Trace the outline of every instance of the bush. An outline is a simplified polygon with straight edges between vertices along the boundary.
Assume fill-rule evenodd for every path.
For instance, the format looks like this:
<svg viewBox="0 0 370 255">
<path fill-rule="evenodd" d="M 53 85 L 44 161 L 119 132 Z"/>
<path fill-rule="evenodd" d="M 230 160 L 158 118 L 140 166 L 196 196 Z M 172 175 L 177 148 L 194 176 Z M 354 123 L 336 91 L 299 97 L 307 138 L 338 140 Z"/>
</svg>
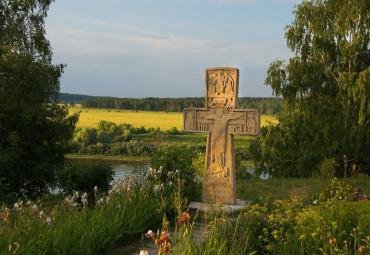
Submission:
<svg viewBox="0 0 370 255">
<path fill-rule="evenodd" d="M 165 133 L 172 135 L 176 135 L 180 134 L 180 131 L 175 127 L 170 128 L 172 129 L 167 130 L 167 132 Z"/>
<path fill-rule="evenodd" d="M 84 128 L 76 130 L 76 131 L 74 135 L 74 141 L 81 145 L 82 147 L 86 147 L 90 145 L 98 143 L 97 142 L 97 130 L 94 128 Z"/>
<path fill-rule="evenodd" d="M 199 183 L 195 179 L 196 172 L 192 161 L 196 158 L 195 154 L 191 150 L 183 148 L 173 146 L 171 147 L 165 148 L 155 152 L 152 156 L 151 161 L 151 167 L 158 169 L 162 166 L 162 168 L 165 174 L 164 177 L 169 171 L 173 171 L 180 170 L 180 177 L 184 182 L 184 196 L 192 200 L 196 200 L 200 199 L 200 190 Z"/>
<path fill-rule="evenodd" d="M 110 134 L 117 134 L 120 130 L 118 126 L 115 123 L 103 120 L 100 120 L 98 124 L 98 129 L 106 132 Z"/>
<path fill-rule="evenodd" d="M 101 130 L 99 130 L 97 134 L 97 138 L 98 142 L 105 144 L 106 143 L 110 143 L 111 139 L 110 135 L 105 131 Z"/>
<path fill-rule="evenodd" d="M 124 130 L 122 134 L 119 135 L 114 138 L 114 142 L 127 142 L 131 141 L 133 137 L 132 136 L 130 131 L 128 130 Z"/>
<path fill-rule="evenodd" d="M 330 179 L 334 178 L 336 169 L 338 165 L 335 159 L 326 159 L 322 160 L 319 166 L 319 176 L 323 179 Z"/>
<path fill-rule="evenodd" d="M 96 185 L 99 189 L 99 191 L 106 192 L 109 190 L 110 183 L 113 179 L 114 172 L 111 166 L 100 161 L 90 161 L 87 163 L 82 161 L 80 162 L 66 162 L 63 168 L 57 171 L 57 180 L 60 188 L 62 188 L 65 193 L 70 194 L 74 191 L 78 191 L 80 193 L 87 193 L 89 197 L 93 197 L 94 192 L 94 188 Z"/>
<path fill-rule="evenodd" d="M 133 156 L 137 156 L 149 154 L 151 153 L 151 147 L 147 144 L 144 142 L 137 141 L 135 140 L 131 140 L 131 141 L 127 143 L 122 143 L 125 145 L 127 154 Z"/>
</svg>

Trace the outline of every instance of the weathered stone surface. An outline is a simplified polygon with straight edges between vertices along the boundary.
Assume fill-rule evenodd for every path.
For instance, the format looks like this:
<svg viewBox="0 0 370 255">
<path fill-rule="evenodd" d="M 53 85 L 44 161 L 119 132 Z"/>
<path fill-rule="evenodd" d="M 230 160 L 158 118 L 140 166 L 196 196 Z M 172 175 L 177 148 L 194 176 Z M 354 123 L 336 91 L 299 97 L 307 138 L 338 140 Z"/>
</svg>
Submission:
<svg viewBox="0 0 370 255">
<path fill-rule="evenodd" d="M 205 77 L 206 81 L 206 108 L 188 108 L 184 109 L 184 115 L 183 130 L 189 132 L 201 132 L 208 133 L 203 187 L 202 200 L 206 203 L 218 203 L 232 205 L 236 204 L 235 157 L 233 139 L 233 135 L 259 135 L 260 131 L 260 121 L 261 115 L 259 110 L 255 109 L 237 109 L 238 92 L 239 84 L 239 70 L 234 68 L 220 68 L 207 68 Z"/>
<path fill-rule="evenodd" d="M 226 213 L 231 213 L 240 210 L 245 206 L 251 203 L 250 201 L 246 201 L 237 199 L 235 204 L 233 205 L 219 204 L 215 204 L 196 202 L 191 202 L 188 207 L 189 207 L 190 210 L 200 211 L 203 212 L 211 210 L 217 210 L 218 208 L 222 211 Z"/>
</svg>

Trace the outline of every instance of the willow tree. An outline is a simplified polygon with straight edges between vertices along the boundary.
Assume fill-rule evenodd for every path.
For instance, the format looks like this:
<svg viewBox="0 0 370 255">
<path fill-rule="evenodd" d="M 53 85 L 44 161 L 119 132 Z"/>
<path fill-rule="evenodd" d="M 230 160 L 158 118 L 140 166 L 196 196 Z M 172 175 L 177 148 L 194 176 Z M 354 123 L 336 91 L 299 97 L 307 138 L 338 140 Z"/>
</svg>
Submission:
<svg viewBox="0 0 370 255">
<path fill-rule="evenodd" d="M 267 127 L 260 139 L 252 144 L 254 159 L 259 171 L 266 171 L 275 176 L 286 176 L 307 177 L 319 170 L 320 166 L 327 166 L 326 162 L 333 162 L 337 175 L 348 175 L 354 172 L 362 171 L 369 172 L 370 150 L 369 146 L 370 138 L 369 118 L 370 112 L 370 62 L 369 39 L 370 17 L 370 2 L 365 0 L 316 0 L 303 2 L 297 6 L 294 12 L 295 18 L 291 25 L 286 27 L 286 35 L 287 45 L 294 55 L 287 63 L 279 60 L 272 62 L 268 70 L 265 84 L 271 86 L 275 95 L 284 97 L 285 109 L 279 116 L 279 125 Z"/>
<path fill-rule="evenodd" d="M 51 0 L 6 0 L 0 2 L 0 200 L 4 199 L 1 195 L 5 195 L 11 192 L 21 195 L 35 196 L 47 191 L 49 185 L 53 179 L 55 166 L 62 161 L 68 148 L 68 142 L 72 138 L 74 127 L 78 117 L 76 115 L 68 117 L 68 111 L 65 107 L 59 106 L 55 102 L 59 92 L 59 81 L 64 65 L 52 65 L 52 52 L 49 42 L 45 37 L 44 23 Z"/>
</svg>

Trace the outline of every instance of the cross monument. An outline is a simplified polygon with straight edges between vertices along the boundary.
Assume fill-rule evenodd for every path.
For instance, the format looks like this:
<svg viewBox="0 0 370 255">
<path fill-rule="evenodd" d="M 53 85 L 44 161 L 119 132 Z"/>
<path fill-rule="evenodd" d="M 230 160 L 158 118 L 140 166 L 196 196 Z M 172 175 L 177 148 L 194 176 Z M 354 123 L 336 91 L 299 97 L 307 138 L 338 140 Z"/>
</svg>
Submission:
<svg viewBox="0 0 370 255">
<path fill-rule="evenodd" d="M 260 121 L 261 115 L 259 109 L 237 109 L 239 78 L 239 70 L 235 68 L 226 68 L 220 67 L 206 69 L 205 76 L 206 91 L 205 102 L 206 108 L 185 108 L 183 115 L 184 119 L 183 124 L 183 130 L 189 132 L 195 132 L 208 133 L 207 140 L 205 167 L 203 185 L 202 199 L 204 203 L 219 203 L 227 205 L 232 205 L 236 204 L 236 187 L 235 170 L 234 135 L 259 135 L 260 131 Z"/>
</svg>

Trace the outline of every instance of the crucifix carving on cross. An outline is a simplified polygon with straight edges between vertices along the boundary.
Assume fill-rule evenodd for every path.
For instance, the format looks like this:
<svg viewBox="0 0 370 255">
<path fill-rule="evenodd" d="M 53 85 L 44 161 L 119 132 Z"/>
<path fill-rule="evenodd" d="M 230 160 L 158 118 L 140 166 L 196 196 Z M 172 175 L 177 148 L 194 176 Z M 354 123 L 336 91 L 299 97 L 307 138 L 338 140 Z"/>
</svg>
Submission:
<svg viewBox="0 0 370 255">
<path fill-rule="evenodd" d="M 237 109 L 239 70 L 234 68 L 212 68 L 206 69 L 205 80 L 206 85 L 205 108 L 188 108 L 184 109 L 184 115 L 183 130 L 189 132 L 199 132 L 208 133 L 207 141 L 205 167 L 202 198 L 203 202 L 208 203 L 217 203 L 233 205 L 236 203 L 235 155 L 233 137 L 235 135 L 259 135 L 260 131 L 260 121 L 261 115 L 259 109 Z"/>
</svg>

